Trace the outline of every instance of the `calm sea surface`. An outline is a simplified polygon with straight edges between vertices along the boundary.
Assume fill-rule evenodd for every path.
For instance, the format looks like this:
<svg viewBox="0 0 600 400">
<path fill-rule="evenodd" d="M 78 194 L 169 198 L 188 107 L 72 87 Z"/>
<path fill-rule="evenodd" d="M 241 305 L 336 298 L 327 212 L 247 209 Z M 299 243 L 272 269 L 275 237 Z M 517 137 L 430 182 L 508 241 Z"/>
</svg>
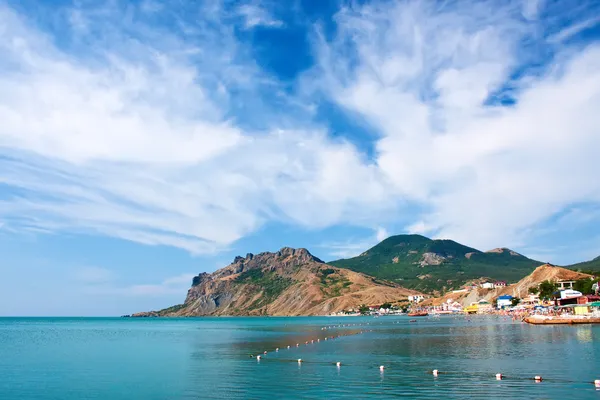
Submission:
<svg viewBox="0 0 600 400">
<path fill-rule="evenodd" d="M 426 317 L 410 324 L 408 317 L 278 318 L 122 319 L 118 318 L 0 318 L 0 399 L 278 399 L 391 398 L 454 399 L 475 398 L 498 399 L 600 399 L 600 393 L 591 382 L 600 378 L 600 326 L 531 326 L 498 317 L 462 317 L 444 316 L 437 318 Z M 538 384 L 529 378 L 540 374 L 545 380 Z M 507 378 L 498 382 L 494 375 L 499 371 Z M 250 357 L 266 350 L 260 361 Z M 431 369 L 439 369 L 440 375 L 436 378 L 432 376 Z M 386 367 L 382 374 L 379 369 L 380 364 Z M 322 340 L 332 335 L 340 338 Z"/>
</svg>

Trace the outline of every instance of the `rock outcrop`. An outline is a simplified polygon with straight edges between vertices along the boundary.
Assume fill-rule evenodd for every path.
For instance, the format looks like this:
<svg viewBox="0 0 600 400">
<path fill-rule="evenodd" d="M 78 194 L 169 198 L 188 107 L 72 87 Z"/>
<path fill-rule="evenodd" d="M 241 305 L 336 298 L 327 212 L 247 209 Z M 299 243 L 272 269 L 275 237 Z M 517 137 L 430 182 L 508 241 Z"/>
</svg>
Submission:
<svg viewBox="0 0 600 400">
<path fill-rule="evenodd" d="M 327 265 L 304 249 L 293 249 L 287 247 L 273 253 L 247 254 L 246 257 L 236 257 L 231 264 L 211 274 L 202 273 L 193 278 L 192 285 L 183 304 L 163 310 L 135 314 L 131 316 L 192 316 L 215 315 L 322 315 L 358 307 L 362 304 L 375 305 L 398 301 L 418 292 L 404 288 L 396 284 L 375 279 L 360 273 Z"/>
</svg>

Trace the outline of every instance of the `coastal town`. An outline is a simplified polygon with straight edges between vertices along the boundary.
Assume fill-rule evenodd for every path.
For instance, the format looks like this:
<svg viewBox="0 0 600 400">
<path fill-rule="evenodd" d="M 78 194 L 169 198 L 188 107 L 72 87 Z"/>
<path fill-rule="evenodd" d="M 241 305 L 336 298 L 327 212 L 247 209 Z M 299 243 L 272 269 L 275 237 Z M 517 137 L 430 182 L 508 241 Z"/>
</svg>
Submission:
<svg viewBox="0 0 600 400">
<path fill-rule="evenodd" d="M 561 324 L 600 323 L 600 292 L 598 277 L 580 273 L 549 265 L 540 266 L 529 276 L 511 286 L 504 281 L 491 282 L 483 280 L 477 283 L 471 283 L 440 297 L 429 296 L 421 294 L 408 296 L 394 304 L 390 303 L 379 305 L 364 305 L 358 308 L 332 314 L 338 316 L 364 315 L 383 316 L 389 315 L 436 316 L 447 314 L 488 315 L 504 315 L 533 324 Z M 536 280 L 536 276 L 550 277 L 545 280 Z"/>
</svg>

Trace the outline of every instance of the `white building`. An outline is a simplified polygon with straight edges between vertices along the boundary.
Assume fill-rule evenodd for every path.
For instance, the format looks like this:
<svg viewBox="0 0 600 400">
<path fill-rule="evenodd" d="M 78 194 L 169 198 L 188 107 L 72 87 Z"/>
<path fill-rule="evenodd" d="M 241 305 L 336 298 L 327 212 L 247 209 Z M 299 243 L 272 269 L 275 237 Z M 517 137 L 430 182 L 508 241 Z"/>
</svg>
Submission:
<svg viewBox="0 0 600 400">
<path fill-rule="evenodd" d="M 422 301 L 426 298 L 422 295 L 409 295 L 408 298 L 409 301 L 417 303 Z"/>
<path fill-rule="evenodd" d="M 495 287 L 493 283 L 489 282 L 484 282 L 486 283 L 481 284 L 481 287 L 485 289 L 493 289 Z"/>
</svg>

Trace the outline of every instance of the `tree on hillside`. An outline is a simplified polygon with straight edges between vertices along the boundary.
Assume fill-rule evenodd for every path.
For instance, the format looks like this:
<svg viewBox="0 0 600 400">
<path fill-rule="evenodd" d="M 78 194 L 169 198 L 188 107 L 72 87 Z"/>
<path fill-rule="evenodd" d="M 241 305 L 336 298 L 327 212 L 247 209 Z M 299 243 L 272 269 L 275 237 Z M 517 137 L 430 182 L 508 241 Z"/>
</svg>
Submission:
<svg viewBox="0 0 600 400">
<path fill-rule="evenodd" d="M 539 288 L 537 286 L 533 286 L 528 289 L 528 293 L 533 294 L 538 294 L 539 292 Z"/>
<path fill-rule="evenodd" d="M 391 303 L 387 302 L 383 304 L 379 307 L 383 309 L 388 309 L 392 308 L 392 307 Z"/>
<path fill-rule="evenodd" d="M 362 314 L 367 314 L 371 311 L 370 310 L 368 306 L 363 304 L 359 308 L 359 312 Z"/>
<path fill-rule="evenodd" d="M 558 286 L 555 282 L 547 280 L 542 282 L 541 282 L 539 286 L 539 293 L 540 299 L 547 300 L 554 298 L 554 293 L 558 290 Z"/>
<path fill-rule="evenodd" d="M 517 298 L 513 298 L 511 301 L 511 306 L 514 307 L 518 305 L 521 301 L 521 299 Z"/>
<path fill-rule="evenodd" d="M 583 294 L 593 294 L 592 286 L 597 280 L 585 278 L 575 281 L 575 282 L 573 286 L 573 289 L 579 291 Z"/>
</svg>

